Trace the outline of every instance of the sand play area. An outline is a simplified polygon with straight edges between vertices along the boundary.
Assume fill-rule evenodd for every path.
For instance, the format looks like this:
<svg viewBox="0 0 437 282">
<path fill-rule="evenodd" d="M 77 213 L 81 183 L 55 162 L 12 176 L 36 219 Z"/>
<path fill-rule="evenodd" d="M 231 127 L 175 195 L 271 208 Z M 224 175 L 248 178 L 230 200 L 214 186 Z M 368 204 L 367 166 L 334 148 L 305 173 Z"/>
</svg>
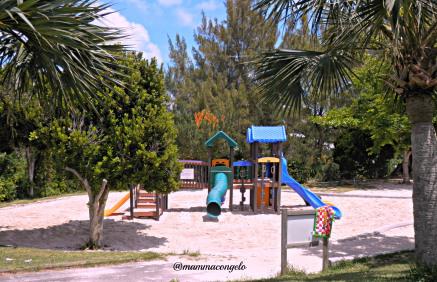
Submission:
<svg viewBox="0 0 437 282">
<path fill-rule="evenodd" d="M 235 189 L 234 196 L 235 212 L 230 212 L 225 208 L 218 221 L 210 221 L 206 216 L 205 209 L 206 190 L 173 192 L 169 197 L 169 210 L 162 215 L 159 221 L 148 219 L 136 219 L 132 221 L 122 221 L 120 216 L 106 218 L 104 225 L 104 240 L 107 250 L 128 251 L 149 251 L 182 253 L 188 251 L 201 253 L 197 258 L 182 258 L 193 264 L 200 263 L 225 263 L 238 264 L 242 261 L 247 268 L 243 271 L 215 273 L 214 280 L 253 278 L 266 278 L 277 274 L 280 269 L 280 214 L 254 214 L 248 211 L 239 211 L 240 192 Z M 375 182 L 370 189 L 337 193 L 330 190 L 318 192 L 324 200 L 334 203 L 343 213 L 343 218 L 334 223 L 331 241 L 330 257 L 332 261 L 414 248 L 414 240 L 412 204 L 412 186 Z M 88 222 L 87 195 L 79 195 L 0 209 L 0 244 L 41 248 L 75 250 L 83 244 L 87 237 Z M 321 270 L 321 247 L 290 249 L 288 253 L 289 264 L 296 268 L 311 272 Z M 282 205 L 304 207 L 304 201 L 290 189 L 283 189 L 282 194 Z M 108 208 L 117 202 L 125 193 L 114 192 L 109 195 Z M 199 280 L 208 280 L 212 274 L 197 272 Z M 171 255 L 165 263 L 170 264 L 182 259 Z M 223 207 L 228 207 L 227 199 Z"/>
</svg>

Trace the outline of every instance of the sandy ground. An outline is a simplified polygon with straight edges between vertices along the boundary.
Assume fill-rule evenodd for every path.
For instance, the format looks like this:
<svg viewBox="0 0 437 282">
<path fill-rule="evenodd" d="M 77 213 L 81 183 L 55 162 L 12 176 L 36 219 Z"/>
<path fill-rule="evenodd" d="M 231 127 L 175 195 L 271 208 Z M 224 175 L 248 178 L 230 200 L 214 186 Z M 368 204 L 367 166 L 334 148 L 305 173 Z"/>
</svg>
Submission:
<svg viewBox="0 0 437 282">
<path fill-rule="evenodd" d="M 194 259 L 181 258 L 177 256 L 171 257 L 165 263 L 169 265 L 179 261 L 192 264 L 243 264 L 247 267 L 244 271 L 222 272 L 191 272 L 190 281 L 194 276 L 201 280 L 217 280 L 255 278 L 264 278 L 276 275 L 280 269 L 280 216 L 275 214 L 253 214 L 247 211 L 241 212 L 236 205 L 235 212 L 230 212 L 225 208 L 218 221 L 210 221 L 205 215 L 205 202 L 207 191 L 182 191 L 171 194 L 169 198 L 169 211 L 164 213 L 159 221 L 147 219 L 136 219 L 132 221 L 122 221 L 119 215 L 105 220 L 104 240 L 107 250 L 140 250 L 181 253 L 185 251 L 200 252 L 201 256 Z M 333 203 L 343 211 L 343 218 L 334 223 L 329 256 L 332 261 L 414 248 L 414 238 L 412 210 L 412 187 L 379 182 L 374 189 L 354 191 L 342 193 L 321 193 L 323 199 Z M 88 222 L 87 195 L 63 198 L 24 205 L 0 208 L 0 244 L 11 244 L 21 246 L 55 249 L 78 249 L 87 238 Z M 288 263 L 294 267 L 309 272 L 321 271 L 321 247 L 289 249 L 288 254 Z M 282 204 L 303 207 L 303 201 L 290 188 L 282 191 Z M 122 192 L 109 193 L 108 208 L 123 196 Z M 240 191 L 234 190 L 234 205 L 240 202 Z M 174 272 L 180 281 L 184 281 L 183 272 Z M 223 207 L 229 207 L 227 199 Z"/>
</svg>

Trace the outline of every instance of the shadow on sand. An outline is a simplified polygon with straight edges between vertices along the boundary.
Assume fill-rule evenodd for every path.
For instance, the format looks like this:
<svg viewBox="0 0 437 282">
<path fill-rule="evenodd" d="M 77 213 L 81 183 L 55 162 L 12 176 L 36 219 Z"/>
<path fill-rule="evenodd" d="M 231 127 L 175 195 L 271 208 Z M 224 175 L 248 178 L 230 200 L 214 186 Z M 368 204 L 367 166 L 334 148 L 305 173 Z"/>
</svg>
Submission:
<svg viewBox="0 0 437 282">
<path fill-rule="evenodd" d="M 66 223 L 45 228 L 41 228 L 25 230 L 10 230 L 0 231 L 0 245 L 10 245 L 22 247 L 29 247 L 47 249 L 55 249 L 76 250 L 81 248 L 88 238 L 89 224 L 89 220 L 74 220 Z M 158 247 L 168 242 L 167 238 L 163 237 L 148 236 L 146 231 L 151 227 L 143 223 L 124 221 L 116 221 L 112 219 L 104 219 L 103 241 L 106 250 L 133 251 L 145 250 Z"/>
</svg>

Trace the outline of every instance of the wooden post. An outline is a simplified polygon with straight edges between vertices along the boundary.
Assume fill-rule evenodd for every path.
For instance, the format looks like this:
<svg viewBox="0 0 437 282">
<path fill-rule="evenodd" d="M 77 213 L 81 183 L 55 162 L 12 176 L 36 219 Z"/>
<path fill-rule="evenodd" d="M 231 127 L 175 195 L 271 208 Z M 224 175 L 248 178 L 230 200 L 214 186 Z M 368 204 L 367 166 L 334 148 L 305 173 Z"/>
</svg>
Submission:
<svg viewBox="0 0 437 282">
<path fill-rule="evenodd" d="M 159 213 L 160 201 L 158 193 L 155 192 L 155 204 L 156 220 L 159 221 L 160 214 Z"/>
<path fill-rule="evenodd" d="M 265 179 L 267 175 L 266 163 L 261 163 L 261 180 L 260 184 L 261 188 L 261 194 L 260 192 L 261 197 L 260 202 L 260 208 L 261 212 L 264 212 L 264 200 L 266 195 L 265 194 Z"/>
<path fill-rule="evenodd" d="M 287 259 L 287 214 L 287 210 L 282 208 L 281 213 L 281 275 L 285 274 L 287 270 L 287 264 L 288 266 Z"/>
<path fill-rule="evenodd" d="M 253 212 L 256 213 L 258 209 L 257 205 L 258 189 L 258 162 L 257 158 L 258 152 L 258 143 L 253 143 L 252 145 L 253 147 L 252 154 L 252 160 L 254 165 L 253 168 Z"/>
<path fill-rule="evenodd" d="M 231 174 L 232 178 L 230 182 L 229 184 L 228 182 L 228 189 L 230 189 L 230 197 L 229 208 L 231 212 L 233 209 L 233 177 L 233 160 L 234 150 L 231 146 L 230 148 L 230 162 Z"/>
<path fill-rule="evenodd" d="M 133 185 L 129 185 L 130 193 L 130 214 L 132 220 L 134 217 L 134 196 Z"/>
<path fill-rule="evenodd" d="M 208 180 L 208 193 L 209 193 L 212 187 L 210 185 L 210 181 L 209 181 L 212 176 L 209 174 L 211 174 L 211 170 L 212 154 L 212 149 L 210 148 L 208 148 L 208 177 L 209 175 Z"/>
<path fill-rule="evenodd" d="M 278 190 L 277 197 L 278 213 L 281 205 L 281 200 L 282 182 L 282 144 L 281 142 L 278 147 L 278 156 L 280 160 L 278 168 Z"/>
<path fill-rule="evenodd" d="M 135 186 L 134 206 L 136 209 L 138 206 L 138 198 L 139 198 L 138 196 L 140 192 L 140 184 L 139 184 Z"/>
<path fill-rule="evenodd" d="M 322 271 L 326 271 L 329 267 L 329 239 L 327 238 L 323 238 L 323 256 L 322 254 L 323 260 Z"/>
<path fill-rule="evenodd" d="M 165 196 L 165 210 L 168 210 L 168 202 L 169 204 L 168 197 L 169 196 L 167 193 Z"/>
</svg>

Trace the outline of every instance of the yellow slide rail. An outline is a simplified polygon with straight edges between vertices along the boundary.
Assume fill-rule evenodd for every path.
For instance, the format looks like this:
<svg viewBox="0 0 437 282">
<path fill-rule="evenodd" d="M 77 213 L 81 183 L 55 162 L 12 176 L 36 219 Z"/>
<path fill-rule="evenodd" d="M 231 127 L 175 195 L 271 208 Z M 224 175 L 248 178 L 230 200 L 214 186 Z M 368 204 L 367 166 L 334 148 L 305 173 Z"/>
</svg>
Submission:
<svg viewBox="0 0 437 282">
<path fill-rule="evenodd" d="M 115 211 L 119 209 L 130 197 L 130 193 L 128 193 L 120 200 L 110 209 L 104 211 L 104 217 L 112 215 Z"/>
</svg>

